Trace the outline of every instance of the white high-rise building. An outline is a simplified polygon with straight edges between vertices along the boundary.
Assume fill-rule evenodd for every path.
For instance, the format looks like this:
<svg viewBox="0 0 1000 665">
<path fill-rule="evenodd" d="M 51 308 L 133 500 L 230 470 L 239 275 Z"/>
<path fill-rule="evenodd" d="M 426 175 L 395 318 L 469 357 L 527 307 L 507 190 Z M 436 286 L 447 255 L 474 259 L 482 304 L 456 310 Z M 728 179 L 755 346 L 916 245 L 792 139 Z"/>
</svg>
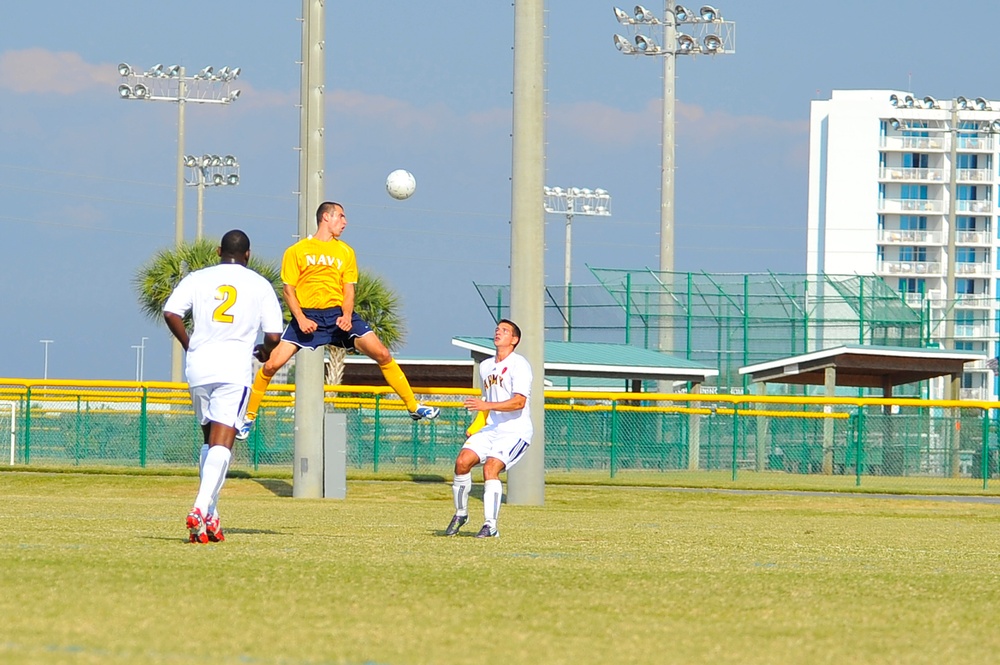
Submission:
<svg viewBox="0 0 1000 665">
<path fill-rule="evenodd" d="M 947 101 L 893 90 L 833 91 L 831 99 L 811 103 L 808 209 L 807 271 L 811 274 L 878 275 L 926 318 L 931 339 L 945 348 L 973 350 L 997 357 L 1000 245 L 997 220 L 998 150 L 1000 143 L 1000 101 L 960 97 Z M 996 379 L 985 363 L 969 363 L 962 381 L 962 399 L 996 399 Z M 934 386 L 934 397 L 947 397 L 943 380 Z"/>
</svg>

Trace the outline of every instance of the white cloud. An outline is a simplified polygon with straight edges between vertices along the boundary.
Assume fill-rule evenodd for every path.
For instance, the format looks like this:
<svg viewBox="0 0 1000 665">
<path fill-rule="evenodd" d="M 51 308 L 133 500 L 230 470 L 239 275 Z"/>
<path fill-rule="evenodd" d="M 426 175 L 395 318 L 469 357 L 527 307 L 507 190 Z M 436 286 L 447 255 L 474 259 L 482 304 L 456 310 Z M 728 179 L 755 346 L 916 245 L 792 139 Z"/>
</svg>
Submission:
<svg viewBox="0 0 1000 665">
<path fill-rule="evenodd" d="M 110 89 L 119 80 L 116 65 L 87 63 L 77 52 L 55 52 L 37 48 L 0 52 L 0 87 L 19 93 L 50 93 L 70 95 L 98 87 Z"/>
<path fill-rule="evenodd" d="M 598 102 L 587 102 L 549 107 L 550 125 L 585 136 L 598 143 L 620 146 L 660 139 L 661 100 L 652 100 L 637 111 L 628 111 Z M 702 142 L 730 141 L 738 137 L 808 136 L 808 123 L 804 121 L 786 121 L 760 116 L 733 115 L 724 111 L 707 111 L 701 106 L 677 103 L 675 109 L 677 132 L 690 135 L 697 135 Z"/>
</svg>

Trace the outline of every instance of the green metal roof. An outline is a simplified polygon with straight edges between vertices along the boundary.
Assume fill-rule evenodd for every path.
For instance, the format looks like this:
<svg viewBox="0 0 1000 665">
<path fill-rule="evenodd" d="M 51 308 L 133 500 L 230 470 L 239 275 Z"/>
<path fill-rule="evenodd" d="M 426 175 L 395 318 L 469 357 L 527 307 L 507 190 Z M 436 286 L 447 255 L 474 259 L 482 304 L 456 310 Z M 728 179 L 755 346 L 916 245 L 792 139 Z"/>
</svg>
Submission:
<svg viewBox="0 0 1000 665">
<path fill-rule="evenodd" d="M 552 376 L 597 377 L 647 380 L 670 380 L 702 382 L 708 377 L 718 376 L 718 370 L 701 364 L 652 350 L 628 345 L 586 342 L 544 341 L 544 374 Z M 453 337 L 453 345 L 470 350 L 477 360 L 493 355 L 495 350 L 492 337 Z"/>
</svg>

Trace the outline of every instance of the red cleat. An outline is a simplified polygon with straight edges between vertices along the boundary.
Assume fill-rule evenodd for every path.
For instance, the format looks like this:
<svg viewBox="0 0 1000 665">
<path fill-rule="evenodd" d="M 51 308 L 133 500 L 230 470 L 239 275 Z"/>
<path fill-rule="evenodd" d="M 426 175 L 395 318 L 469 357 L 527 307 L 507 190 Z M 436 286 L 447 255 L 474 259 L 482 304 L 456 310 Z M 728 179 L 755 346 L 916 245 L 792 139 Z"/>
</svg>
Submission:
<svg viewBox="0 0 1000 665">
<path fill-rule="evenodd" d="M 189 531 L 190 543 L 200 543 L 204 544 L 209 542 L 209 537 L 207 531 L 206 524 L 201 512 L 198 508 L 193 508 L 186 518 L 186 525 Z"/>
<path fill-rule="evenodd" d="M 204 520 L 207 537 L 210 542 L 221 542 L 225 540 L 225 537 L 222 530 L 220 519 L 214 516 L 210 516 Z"/>
</svg>

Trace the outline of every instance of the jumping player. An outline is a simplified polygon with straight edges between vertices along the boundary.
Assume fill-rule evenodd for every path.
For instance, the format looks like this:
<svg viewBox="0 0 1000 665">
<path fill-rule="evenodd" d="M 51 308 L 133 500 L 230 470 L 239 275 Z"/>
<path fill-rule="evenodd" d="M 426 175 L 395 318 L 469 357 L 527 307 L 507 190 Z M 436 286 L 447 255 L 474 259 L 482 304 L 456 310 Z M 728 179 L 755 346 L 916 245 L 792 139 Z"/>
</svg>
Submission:
<svg viewBox="0 0 1000 665">
<path fill-rule="evenodd" d="M 327 345 L 356 349 L 376 361 L 386 380 L 404 402 L 414 420 L 436 418 L 440 412 L 438 408 L 419 404 L 404 373 L 379 338 L 354 310 L 358 272 L 354 250 L 339 238 L 348 223 L 343 207 L 336 202 L 324 202 L 316 209 L 317 229 L 315 235 L 299 241 L 287 249 L 283 257 L 281 272 L 284 299 L 292 315 L 292 320 L 283 333 L 280 343 L 268 356 L 257 352 L 257 357 L 264 363 L 254 379 L 247 415 L 247 422 L 237 437 L 243 439 L 248 436 L 263 397 L 274 374 L 302 348 L 314 349 Z"/>
<path fill-rule="evenodd" d="M 185 372 L 196 416 L 205 436 L 200 457 L 200 488 L 186 522 L 191 542 L 204 543 L 224 540 L 216 503 L 230 463 L 235 436 L 243 421 L 253 375 L 251 357 L 259 331 L 264 331 L 263 352 L 268 352 L 278 344 L 283 323 L 281 309 L 272 284 L 262 276 L 246 267 L 250 256 L 250 240 L 241 230 L 231 230 L 224 235 L 218 249 L 220 264 L 190 273 L 182 279 L 165 303 L 164 316 L 168 328 L 187 352 Z M 190 310 L 195 328 L 189 339 L 182 317 Z"/>
<path fill-rule="evenodd" d="M 532 371 L 528 360 L 513 351 L 521 338 L 520 328 L 511 321 L 503 318 L 496 327 L 494 337 L 496 355 L 483 361 L 479 368 L 483 389 L 482 397 L 465 399 L 465 408 L 477 412 L 477 416 L 466 433 L 468 437 L 455 462 L 453 488 L 455 513 L 445 532 L 446 536 L 455 536 L 468 519 L 468 500 L 472 484 L 471 471 L 474 466 L 483 463 L 485 523 L 477 534 L 477 538 L 499 537 L 497 522 L 504 488 L 498 474 L 509 469 L 522 458 L 529 446 L 533 431 L 529 408 Z"/>
</svg>

